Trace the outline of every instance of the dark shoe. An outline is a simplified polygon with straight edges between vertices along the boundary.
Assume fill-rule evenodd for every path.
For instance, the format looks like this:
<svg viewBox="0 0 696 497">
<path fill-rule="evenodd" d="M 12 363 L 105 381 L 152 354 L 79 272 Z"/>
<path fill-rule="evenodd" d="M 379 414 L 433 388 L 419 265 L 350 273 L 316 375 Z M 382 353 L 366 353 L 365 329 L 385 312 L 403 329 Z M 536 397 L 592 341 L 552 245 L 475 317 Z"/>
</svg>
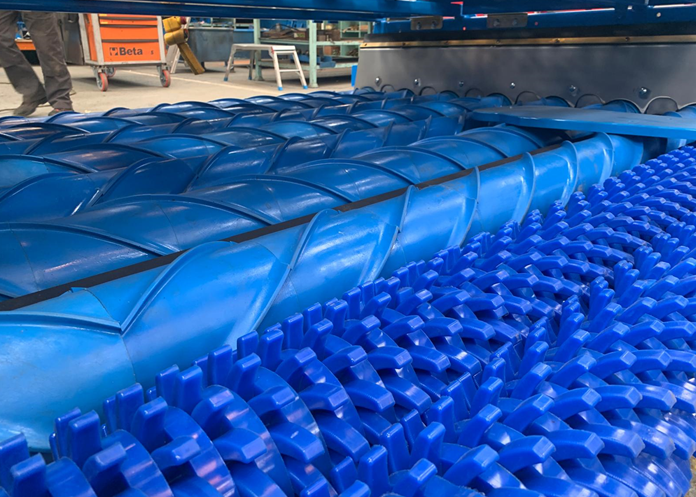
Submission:
<svg viewBox="0 0 696 497">
<path fill-rule="evenodd" d="M 69 109 L 54 109 L 48 114 L 49 118 L 50 116 L 54 116 L 61 113 L 68 112 L 73 112 L 75 111 L 71 108 Z"/>
<path fill-rule="evenodd" d="M 38 106 L 48 102 L 45 96 L 37 99 L 29 99 L 25 98 L 20 106 L 15 110 L 13 115 L 23 117 L 27 117 L 33 114 L 36 110 Z"/>
</svg>

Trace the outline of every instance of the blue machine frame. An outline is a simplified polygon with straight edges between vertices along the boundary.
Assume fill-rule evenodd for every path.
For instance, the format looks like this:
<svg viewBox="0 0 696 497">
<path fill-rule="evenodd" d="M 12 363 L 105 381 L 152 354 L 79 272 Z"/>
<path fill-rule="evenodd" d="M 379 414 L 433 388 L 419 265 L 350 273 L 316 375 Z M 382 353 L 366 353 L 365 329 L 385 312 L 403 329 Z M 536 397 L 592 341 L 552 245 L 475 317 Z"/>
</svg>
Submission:
<svg viewBox="0 0 696 497">
<path fill-rule="evenodd" d="M 693 22 L 696 18 L 696 7 L 692 5 L 659 5 L 639 7 L 628 5 L 589 10 L 567 10 L 559 11 L 557 5 L 555 7 L 543 6 L 549 2 L 526 2 L 524 8 L 517 8 L 521 12 L 529 12 L 528 21 L 525 27 L 532 29 L 555 28 L 578 26 L 626 26 L 642 24 L 664 24 L 682 22 Z M 461 16 L 443 19 L 442 31 L 452 31 L 492 29 L 488 21 L 488 16 L 499 13 L 495 10 L 481 7 L 472 7 L 468 1 L 466 7 L 462 6 Z M 385 20 L 378 23 L 373 30 L 375 34 L 400 33 L 410 30 L 410 20 Z M 512 12 L 501 8 L 500 13 Z M 423 25 L 422 30 L 428 30 L 428 25 Z M 566 9 L 573 9 L 569 5 Z M 475 14 L 489 14 L 487 16 Z"/>
<path fill-rule="evenodd" d="M 376 19 L 395 16 L 402 17 L 426 15 L 455 16 L 459 14 L 459 6 L 447 2 L 391 0 L 315 0 L 307 1 L 285 0 L 201 0 L 176 1 L 146 0 L 135 2 L 123 0 L 65 0 L 50 2 L 43 0 L 31 0 L 22 3 L 22 10 L 32 10 L 66 12 L 116 13 L 201 16 L 287 19 L 338 19 L 342 20 L 363 19 Z M 16 2 L 4 0 L 0 4 L 0 9 L 17 10 Z"/>
<path fill-rule="evenodd" d="M 319 19 L 327 20 L 376 19 L 399 18 L 417 16 L 440 16 L 445 18 L 445 29 L 477 29 L 485 26 L 485 18 L 471 16 L 478 14 L 495 14 L 515 12 L 534 13 L 534 27 L 582 26 L 651 23 L 682 22 L 696 19 L 696 7 L 667 0 L 590 0 L 566 0 L 562 2 L 547 0 L 482 0 L 459 2 L 436 0 L 343 0 L 339 2 L 330 0 L 194 0 L 182 1 L 142 0 L 135 2 L 124 0 L 61 0 L 53 2 L 42 0 L 28 0 L 22 3 L 22 10 L 32 10 L 66 12 L 117 13 L 264 18 Z M 403 22 L 398 20 L 383 23 L 382 29 L 386 32 L 395 30 L 404 31 Z M 13 10 L 17 8 L 16 2 L 4 0 L 0 2 L 0 9 Z"/>
</svg>

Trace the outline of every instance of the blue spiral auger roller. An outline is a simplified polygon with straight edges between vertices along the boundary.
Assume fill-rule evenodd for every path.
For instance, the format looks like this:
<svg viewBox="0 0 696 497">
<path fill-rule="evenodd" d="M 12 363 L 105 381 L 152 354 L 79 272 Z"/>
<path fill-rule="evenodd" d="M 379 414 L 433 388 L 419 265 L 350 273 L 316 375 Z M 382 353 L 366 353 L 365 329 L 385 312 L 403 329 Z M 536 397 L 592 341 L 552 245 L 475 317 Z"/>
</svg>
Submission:
<svg viewBox="0 0 696 497">
<path fill-rule="evenodd" d="M 75 173 L 124 167 L 126 157 L 124 151 L 117 148 L 110 149 L 109 163 L 103 157 L 95 158 L 92 154 L 106 154 L 94 145 L 111 143 L 124 145 L 172 133 L 195 135 L 207 134 L 233 127 L 251 128 L 265 125 L 272 131 L 304 137 L 322 132 L 378 127 L 394 124 L 404 124 L 445 117 L 458 118 L 465 112 L 483 107 L 492 107 L 509 104 L 505 97 L 461 98 L 449 93 L 403 98 L 393 98 L 394 93 L 372 93 L 357 95 L 334 94 L 327 102 L 327 97 L 300 95 L 303 100 L 272 97 L 256 97 L 250 101 L 226 99 L 209 103 L 197 102 L 184 102 L 176 104 L 164 104 L 152 109 L 117 109 L 104 113 L 89 114 L 63 113 L 47 119 L 30 121 L 12 118 L 0 127 L 0 154 L 31 155 L 37 169 L 43 156 L 92 146 L 91 155 L 84 153 L 79 162 L 71 161 L 71 155 L 52 157 L 42 167 L 49 171 L 64 168 Z M 609 102 L 600 108 L 630 112 L 630 108 Z M 238 140 L 238 145 L 251 146 L 249 140 L 262 140 L 257 135 Z M 195 143 L 199 149 L 205 144 L 214 148 L 217 143 L 212 139 Z M 167 148 L 155 146 L 154 154 L 168 152 Z M 3 158 L 3 165 L 15 167 L 9 157 Z M 541 99 L 538 104 L 553 105 L 553 100 Z M 314 127 L 300 124 L 307 121 L 315 123 Z M 173 150 L 185 148 L 180 142 Z M 295 123 L 295 127 L 287 125 L 286 120 Z M 82 169 L 77 166 L 88 160 Z M 6 187 L 7 178 L 0 185 Z"/>
<path fill-rule="evenodd" d="M 74 410 L 57 418 L 50 444 L 55 461 L 47 465 L 39 454 L 30 458 L 25 436 L 19 435 L 0 445 L 0 481 L 12 497 L 31 495 L 69 496 L 230 495 L 341 495 L 574 496 L 677 497 L 687 492 L 691 475 L 688 461 L 696 449 L 695 325 L 693 321 L 696 284 L 690 179 L 696 177 L 696 149 L 685 148 L 610 179 L 551 207 L 545 218 L 537 211 L 502 226 L 495 235 L 483 233 L 424 262 L 412 263 L 345 293 L 342 297 L 311 306 L 277 324 L 247 334 L 190 362 L 164 370 L 105 399 L 101 413 Z M 180 302 L 203 305 L 182 296 Z"/>
<path fill-rule="evenodd" d="M 148 111 L 118 109 L 105 113 L 83 115 L 64 113 L 39 122 L 9 119 L 0 132 L 0 191 L 4 196 L 0 219 L 12 219 L 16 195 L 27 195 L 30 190 L 42 197 L 41 192 L 54 188 L 67 195 L 74 190 L 93 195 L 117 181 L 115 175 L 144 174 L 141 169 L 163 168 L 174 169 L 177 176 L 194 173 L 211 154 L 225 155 L 236 149 L 257 149 L 232 155 L 241 162 L 261 153 L 283 155 L 279 162 L 308 161 L 318 158 L 353 156 L 379 146 L 405 145 L 419 138 L 450 134 L 457 132 L 457 124 L 451 121 L 461 118 L 468 110 L 507 104 L 503 98 L 495 96 L 483 98 L 460 98 L 448 93 L 406 98 L 392 98 L 390 94 L 372 92 L 367 95 L 334 95 L 328 103 L 323 96 L 302 96 L 303 100 L 286 100 L 275 97 L 256 97 L 253 102 L 272 103 L 274 108 L 231 98 L 211 103 L 189 102 L 162 105 Z M 287 140 L 307 139 L 303 145 L 293 144 L 291 154 L 282 147 Z M 34 218 L 41 212 L 54 211 L 54 205 L 41 210 L 35 209 Z M 56 212 L 72 212 L 60 204 Z M 349 105 L 344 100 L 362 99 Z"/>
<path fill-rule="evenodd" d="M 486 97 L 462 97 L 451 91 L 417 95 L 409 89 L 384 92 L 367 87 L 346 92 L 319 91 L 306 94 L 293 93 L 281 96 L 259 96 L 246 99 L 226 98 L 208 102 L 189 101 L 172 104 L 161 104 L 151 108 L 130 109 L 126 108 L 117 108 L 104 112 L 82 113 L 66 113 L 46 118 L 24 118 L 11 116 L 0 118 L 0 143 L 59 134 L 73 135 L 88 132 L 98 133 L 117 130 L 130 122 L 148 124 L 181 123 L 187 119 L 208 120 L 229 119 L 231 114 L 237 118 L 244 115 L 258 123 L 264 123 L 278 119 L 272 113 L 288 113 L 292 116 L 309 116 L 323 108 L 339 107 L 336 113 L 350 113 L 368 110 L 389 110 L 409 104 L 416 104 L 406 116 L 418 115 L 417 109 L 433 112 L 437 115 L 457 113 L 463 109 L 467 110 L 498 105 L 511 105 L 510 100 L 497 93 Z M 623 112 L 640 113 L 636 106 L 627 101 L 614 101 L 587 107 Z M 524 105 L 554 105 L 569 106 L 566 101 L 557 97 L 549 97 L 526 103 Z M 690 105 L 678 112 L 669 114 L 681 117 L 690 117 L 694 109 Z M 388 111 L 380 115 L 370 115 L 371 118 L 383 119 L 393 117 Z M 259 115 L 257 120 L 249 114 Z"/>
<path fill-rule="evenodd" d="M 479 106 L 501 105 L 505 102 L 495 97 L 480 99 L 453 99 L 451 95 L 435 95 L 428 101 L 432 108 L 412 103 L 387 110 L 363 109 L 358 117 L 354 112 L 355 106 L 324 106 L 310 111 L 283 111 L 271 114 L 241 113 L 234 118 L 185 118 L 192 109 L 209 110 L 210 104 L 185 103 L 167 106 L 168 113 L 147 114 L 148 118 L 185 119 L 181 122 L 144 125 L 134 116 L 117 120 L 118 130 L 66 133 L 69 127 L 52 121 L 37 129 L 37 125 L 8 128 L 4 134 L 16 133 L 24 137 L 36 132 L 41 138 L 0 143 L 0 221 L 37 221 L 68 216 L 117 198 L 138 194 L 181 194 L 191 190 L 227 184 L 233 176 L 273 173 L 317 159 L 350 158 L 378 147 L 403 146 L 425 138 L 451 135 L 461 130 L 464 112 Z M 518 144 L 520 137 L 487 140 L 483 133 L 485 143 L 483 152 L 492 158 L 527 151 L 530 147 Z M 555 137 L 527 136 L 540 148 Z M 69 116 L 74 122 L 79 119 L 94 120 L 77 114 Z M 451 163 L 436 166 L 447 172 Z M 402 99 L 386 99 L 382 102 L 398 102 Z"/>
<path fill-rule="evenodd" d="M 425 108 L 450 110 L 451 108 L 438 102 L 452 100 L 474 102 L 480 98 L 462 98 L 451 91 L 425 95 L 416 95 L 410 90 L 387 92 L 374 91 L 371 87 L 344 92 L 320 91 L 304 94 L 293 93 L 280 96 L 258 96 L 245 99 L 233 98 L 225 98 L 207 102 L 191 101 L 172 104 L 165 103 L 149 108 L 130 109 L 121 107 L 102 112 L 83 113 L 69 112 L 49 117 L 27 118 L 12 116 L 0 118 L 0 129 L 5 130 L 20 127 L 24 132 L 18 130 L 1 137 L 6 140 L 25 139 L 34 135 L 39 129 L 47 133 L 61 131 L 72 134 L 88 131 L 101 132 L 118 128 L 118 120 L 135 118 L 136 123 L 141 117 L 151 123 L 172 114 L 170 122 L 180 122 L 188 118 L 203 119 L 207 120 L 231 117 L 230 113 L 261 114 L 315 110 L 319 108 L 342 106 L 351 110 L 380 109 L 388 109 L 406 104 L 417 103 Z M 508 104 L 509 100 L 504 97 L 494 97 Z"/>
<path fill-rule="evenodd" d="M 352 159 L 328 159 L 290 166 L 264 159 L 245 162 L 215 155 L 183 194 L 133 195 L 106 201 L 73 216 L 39 223 L 7 223 L 0 228 L 0 258 L 13 264 L 0 278 L 0 297 L 11 298 L 176 252 L 210 241 L 224 239 L 354 202 L 466 170 L 470 175 L 434 189 L 456 202 L 451 205 L 457 213 L 456 236 L 463 239 L 467 233 L 495 229 L 509 219 L 520 219 L 528 210 L 546 206 L 558 198 L 568 199 L 571 193 L 640 163 L 643 151 L 642 143 L 629 139 L 601 134 L 574 144 L 568 142 L 553 150 L 533 156 L 529 155 L 499 167 L 487 167 L 491 162 L 534 150 L 545 143 L 537 136 L 510 127 L 474 129 L 452 137 L 432 137 L 405 147 L 388 147 L 361 154 Z M 409 193 L 378 207 L 382 234 L 408 219 L 401 214 L 417 198 Z M 509 196 L 504 203 L 498 200 L 496 189 L 505 188 Z M 461 201 L 461 196 L 478 200 L 477 207 Z M 65 251 L 56 247 L 70 247 L 70 260 L 80 260 L 79 264 L 70 263 Z M 148 185 L 147 174 L 137 174 L 131 185 L 143 178 Z M 402 258 L 392 270 L 412 258 Z"/>
<path fill-rule="evenodd" d="M 0 181 L 5 184 L 4 191 L 0 190 L 0 221 L 31 221 L 72 215 L 113 199 L 139 194 L 178 194 L 197 189 L 226 184 L 236 177 L 280 172 L 284 169 L 318 159 L 347 158 L 382 147 L 403 146 L 424 139 L 452 135 L 462 130 L 463 113 L 457 117 L 422 116 L 423 120 L 396 124 L 378 125 L 362 119 L 351 120 L 346 116 L 327 117 L 320 125 L 315 121 L 279 121 L 252 127 L 233 125 L 212 133 L 192 134 L 187 132 L 163 133 L 158 136 L 149 136 L 141 126 L 133 126 L 134 133 L 125 138 L 124 133 L 113 134 L 107 143 L 78 146 L 74 138 L 52 141 L 51 146 L 70 144 L 68 150 L 49 153 L 42 156 L 0 156 L 3 166 Z M 518 152 L 539 148 L 546 142 L 532 135 L 509 135 L 510 147 L 502 138 L 479 146 L 478 156 L 501 158 L 509 151 Z M 93 134 L 85 134 L 84 139 L 91 140 Z M 330 120 L 335 126 L 325 126 Z M 195 121 L 204 124 L 209 127 L 209 122 Z"/>
<path fill-rule="evenodd" d="M 40 139 L 10 142 L 8 148 L 32 142 L 32 147 L 22 149 L 26 155 L 0 155 L 0 221 L 33 221 L 68 216 L 112 199 L 138 194 L 152 193 L 159 194 L 184 193 L 192 189 L 226 183 L 234 176 L 264 173 L 318 159 L 347 158 L 381 147 L 407 145 L 424 138 L 451 135 L 461 130 L 465 109 L 473 105 L 500 105 L 499 99 L 490 98 L 457 103 L 451 100 L 434 102 L 452 107 L 439 113 L 416 105 L 403 106 L 389 110 L 386 118 L 379 118 L 383 110 L 364 110 L 361 116 L 341 114 L 338 107 L 315 109 L 328 112 L 324 117 L 293 118 L 288 112 L 272 114 L 273 122 L 257 121 L 268 114 L 240 115 L 238 119 L 187 119 L 180 123 L 145 126 L 132 123 L 112 132 L 65 135 L 62 127 L 55 131 L 53 122 L 48 129 L 55 134 Z"/>
<path fill-rule="evenodd" d="M 70 216 L 110 200 L 140 194 L 180 194 L 194 189 L 225 184 L 236 176 L 265 173 L 319 159 L 338 158 L 347 159 L 380 147 L 408 145 L 422 139 L 440 136 L 449 136 L 461 131 L 461 124 L 454 118 L 437 118 L 417 122 L 365 129 L 361 122 L 337 133 L 320 128 L 316 136 L 302 138 L 293 135 L 298 129 L 298 123 L 281 123 L 288 130 L 238 127 L 207 135 L 169 134 L 125 144 L 114 138 L 110 143 L 78 147 L 67 152 L 52 153 L 41 156 L 0 156 L 4 187 L 0 189 L 0 221 L 36 221 Z M 312 129 L 313 123 L 301 123 Z"/>
<path fill-rule="evenodd" d="M 417 104 L 404 104 L 389 110 L 369 109 L 358 111 L 350 106 L 321 107 L 307 111 L 254 114 L 224 110 L 228 117 L 211 116 L 187 117 L 186 109 L 204 104 L 188 103 L 171 106 L 171 112 L 159 112 L 116 119 L 116 124 L 103 131 L 53 123 L 19 125 L 4 130 L 4 134 L 14 139 L 0 144 L 0 161 L 3 167 L 0 176 L 0 191 L 18 187 L 21 182 L 52 174 L 47 179 L 65 189 L 78 182 L 98 189 L 120 171 L 137 163 L 170 161 L 169 168 L 179 169 L 188 166 L 193 174 L 209 156 L 225 149 L 227 153 L 236 149 L 263 148 L 257 152 L 271 155 L 280 147 L 279 153 L 292 156 L 281 147 L 291 141 L 293 151 L 305 161 L 324 157 L 353 155 L 377 146 L 407 144 L 424 137 L 451 134 L 461 129 L 460 122 L 468 108 L 483 104 L 493 106 L 502 103 L 498 98 L 434 102 L 449 109 L 434 110 Z M 300 148 L 293 140 L 309 140 Z M 186 163 L 171 165 L 173 158 Z M 79 177 L 58 178 L 56 174 Z M 91 172 L 88 178 L 80 177 Z"/>
<path fill-rule="evenodd" d="M 152 109 L 115 109 L 106 113 L 92 114 L 64 113 L 45 120 L 37 121 L 12 119 L 0 125 L 0 149 L 5 153 L 39 154 L 48 151 L 59 151 L 71 146 L 94 144 L 117 139 L 122 142 L 142 136 L 155 136 L 173 132 L 204 133 L 231 126 L 251 127 L 283 121 L 303 122 L 309 120 L 331 127 L 341 127 L 340 115 L 344 120 L 369 126 L 418 121 L 427 117 L 458 116 L 467 111 L 482 107 L 499 106 L 508 102 L 502 97 L 462 98 L 446 94 L 394 99 L 388 94 L 373 92 L 373 99 L 357 95 L 336 94 L 331 98 L 308 95 L 302 100 L 288 100 L 275 97 L 257 97 L 249 101 L 225 99 L 209 103 L 201 102 L 183 102 L 175 104 L 163 104 Z"/>
</svg>

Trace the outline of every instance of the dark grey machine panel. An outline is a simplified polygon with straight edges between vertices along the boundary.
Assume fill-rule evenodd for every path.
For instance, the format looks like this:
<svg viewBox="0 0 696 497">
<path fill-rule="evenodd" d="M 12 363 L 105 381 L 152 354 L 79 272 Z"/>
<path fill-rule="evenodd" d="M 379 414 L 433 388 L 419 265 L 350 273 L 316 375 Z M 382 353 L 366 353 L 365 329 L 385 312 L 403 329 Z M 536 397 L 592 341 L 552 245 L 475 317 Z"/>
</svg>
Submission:
<svg viewBox="0 0 696 497">
<path fill-rule="evenodd" d="M 573 105 L 584 105 L 621 99 L 633 101 L 643 112 L 662 113 L 696 102 L 696 37 L 674 37 L 662 37 L 651 39 L 642 38 L 634 43 L 630 39 L 581 41 L 575 44 L 567 40 L 526 40 L 524 45 L 517 40 L 507 45 L 499 40 L 474 42 L 458 45 L 405 43 L 368 43 L 361 50 L 357 81 L 358 86 L 409 88 L 417 93 L 450 90 L 462 95 L 504 94 L 513 102 L 552 96 L 561 97 Z"/>
</svg>

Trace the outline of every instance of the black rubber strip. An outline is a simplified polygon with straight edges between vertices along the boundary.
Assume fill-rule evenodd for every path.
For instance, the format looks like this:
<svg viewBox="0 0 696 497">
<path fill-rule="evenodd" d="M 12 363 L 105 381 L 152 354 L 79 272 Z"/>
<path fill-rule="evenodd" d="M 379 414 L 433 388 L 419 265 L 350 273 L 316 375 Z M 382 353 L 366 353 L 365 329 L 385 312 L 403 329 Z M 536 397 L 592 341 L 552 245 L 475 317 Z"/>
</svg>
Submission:
<svg viewBox="0 0 696 497">
<path fill-rule="evenodd" d="M 8 300 L 0 302 L 0 312 L 15 310 L 57 297 L 69 291 L 73 288 L 88 288 L 167 265 L 171 263 L 190 249 L 162 256 L 146 261 L 99 274 Z M 219 241 L 240 243 L 298 226 L 309 223 L 317 213 L 315 213 L 226 238 Z M 336 207 L 332 209 L 341 212 L 347 212 L 394 198 L 404 194 L 408 188 L 399 189 Z M 420 189 L 437 185 L 473 174 L 474 170 L 469 169 L 414 185 Z M 479 170 L 500 166 L 520 159 L 524 155 L 518 155 L 480 166 Z M 530 152 L 533 155 L 559 148 L 561 144 L 557 144 Z"/>
</svg>

